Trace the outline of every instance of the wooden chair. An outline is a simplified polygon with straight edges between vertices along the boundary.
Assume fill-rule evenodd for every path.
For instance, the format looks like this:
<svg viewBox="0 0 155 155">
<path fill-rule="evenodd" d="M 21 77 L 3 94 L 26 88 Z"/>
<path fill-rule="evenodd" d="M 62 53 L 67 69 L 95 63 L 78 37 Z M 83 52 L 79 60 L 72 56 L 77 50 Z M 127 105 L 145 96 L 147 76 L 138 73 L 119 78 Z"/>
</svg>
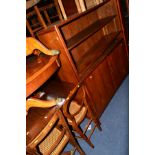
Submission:
<svg viewBox="0 0 155 155">
<path fill-rule="evenodd" d="M 48 24 L 52 24 L 51 21 L 51 20 L 56 21 L 61 20 L 63 18 L 61 12 L 60 8 L 58 4 L 58 1 L 56 0 L 54 0 L 52 3 L 51 0 L 48 0 L 50 1 L 46 1 L 48 2 L 42 6 L 38 6 L 39 9 L 41 13 L 43 13 L 46 19 L 47 23 Z"/>
<path fill-rule="evenodd" d="M 47 25 L 53 24 L 52 23 L 62 19 L 62 16 L 60 8 L 58 4 L 58 1 L 56 0 L 50 1 L 52 0 L 47 0 L 43 3 L 43 1 L 41 1 L 42 3 L 38 3 L 37 6 L 40 12 L 43 16 Z"/>
<path fill-rule="evenodd" d="M 60 52 L 57 50 L 52 49 L 52 50 L 46 48 L 41 42 L 36 39 L 32 37 L 27 37 L 26 40 L 26 56 L 28 56 L 32 54 L 37 54 L 38 56 L 41 52 L 47 55 L 54 56 L 54 55 L 58 55 Z"/>
<path fill-rule="evenodd" d="M 26 24 L 27 28 L 30 33 L 32 37 L 35 37 L 35 35 L 38 31 L 42 29 L 46 29 L 48 25 L 53 24 L 51 23 L 57 21 L 62 19 L 62 17 L 60 9 L 56 0 L 52 1 L 54 2 L 47 1 L 44 4 L 41 0 L 40 3 L 35 3 L 31 3 L 31 7 L 27 7 L 26 20 Z M 52 13 L 49 13 L 49 11 L 52 11 Z M 39 0 L 37 1 L 39 2 Z M 52 22 L 50 21 L 52 20 Z"/>
<path fill-rule="evenodd" d="M 41 100 L 31 97 L 27 99 L 26 104 L 26 148 L 27 154 L 32 155 L 36 155 L 40 154 L 47 155 L 51 154 L 56 155 L 60 154 L 64 148 L 67 143 L 69 142 L 78 150 L 81 155 L 85 155 L 84 151 L 81 148 L 78 144 L 70 131 L 70 130 L 64 118 L 58 105 L 64 101 L 60 98 L 55 99 L 48 101 Z M 26 39 L 26 56 L 29 57 L 33 54 L 35 49 L 39 50 L 39 51 L 51 56 L 59 53 L 59 51 L 55 50 L 49 50 L 38 41 L 31 37 Z M 32 78 L 35 82 L 34 78 L 34 74 L 32 74 Z M 45 79 L 46 79 L 44 74 L 44 76 L 40 76 Z M 38 71 L 36 75 L 39 75 Z M 39 55 L 38 50 L 37 53 Z M 38 68 L 36 65 L 34 66 Z M 43 70 L 43 68 L 40 69 Z"/>
<path fill-rule="evenodd" d="M 60 97 L 65 99 L 64 103 L 62 107 L 64 116 L 66 117 L 69 124 L 72 128 L 74 132 L 78 133 L 80 138 L 84 139 L 91 147 L 93 147 L 95 146 L 91 143 L 90 138 L 94 131 L 97 126 L 101 131 L 100 123 L 96 116 L 94 114 L 90 106 L 87 102 L 88 97 L 86 94 L 85 86 L 79 84 L 76 86 L 70 83 L 53 79 L 48 81 L 45 83 L 38 93 L 36 93 L 35 97 L 40 98 L 45 100 L 49 100 L 49 101 L 54 98 L 55 99 Z M 92 121 L 96 124 L 95 125 L 90 134 L 87 138 L 86 134 L 87 130 Z M 80 126 L 82 122 L 86 117 L 87 115 L 89 118 L 89 120 L 83 131 Z M 41 95 L 41 96 L 39 95 L 40 93 Z"/>
<path fill-rule="evenodd" d="M 56 105 L 63 100 L 59 99 L 50 101 L 44 101 L 33 98 L 29 98 L 31 99 L 27 99 L 26 103 L 27 107 L 27 111 L 29 109 L 26 119 L 26 148 L 27 154 L 32 155 L 37 155 L 41 154 L 46 155 L 56 155 L 60 154 L 68 142 L 70 142 L 78 151 L 81 155 L 85 155 L 84 151 L 81 148 L 78 144 L 70 131 L 66 121 L 65 120 L 59 107 L 59 106 Z"/>
<path fill-rule="evenodd" d="M 47 26 L 37 6 L 37 4 L 39 1 L 39 0 L 35 3 L 33 3 L 33 0 L 30 0 L 26 2 L 28 6 L 25 8 L 27 8 L 26 11 L 26 26 L 31 36 L 31 37 L 35 37 L 36 32 L 37 32 L 42 29 L 45 28 L 47 28 Z"/>
</svg>

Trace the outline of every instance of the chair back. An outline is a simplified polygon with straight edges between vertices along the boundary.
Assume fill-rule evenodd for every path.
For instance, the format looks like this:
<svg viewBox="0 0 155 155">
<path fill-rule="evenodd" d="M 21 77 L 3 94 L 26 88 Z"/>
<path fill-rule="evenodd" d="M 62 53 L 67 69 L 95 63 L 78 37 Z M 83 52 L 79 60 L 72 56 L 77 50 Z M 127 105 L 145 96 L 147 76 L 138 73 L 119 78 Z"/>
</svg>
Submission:
<svg viewBox="0 0 155 155">
<path fill-rule="evenodd" d="M 33 5 L 33 7 L 26 10 L 26 25 L 29 32 L 32 37 L 35 37 L 35 35 L 38 31 L 42 29 L 46 29 L 47 27 L 47 26 L 42 15 L 41 14 L 36 4 L 34 7 Z"/>
<path fill-rule="evenodd" d="M 84 90 L 83 85 L 82 87 L 79 83 L 78 85 L 76 85 L 74 89 L 70 91 L 70 92 L 65 101 L 63 105 L 63 112 L 65 116 L 73 122 L 76 123 L 75 116 L 79 113 L 80 113 L 82 108 L 83 108 L 84 105 L 85 107 L 85 97 L 86 99 L 85 95 L 86 95 Z M 73 113 L 72 114 L 70 109 L 74 109 L 75 108 L 71 106 L 72 102 L 74 102 L 78 103 L 78 111 L 76 107 L 76 112 Z"/>
<path fill-rule="evenodd" d="M 42 109 L 36 108 L 38 109 L 30 109 L 26 119 L 27 123 L 26 128 L 27 128 L 26 139 L 26 145 L 27 143 L 26 149 L 29 154 L 39 153 L 46 154 L 51 154 L 59 144 L 66 134 L 67 132 L 66 128 L 64 126 L 64 119 L 63 121 L 61 112 L 57 106 L 56 106 L 51 109 L 53 110 Z M 64 148 L 62 147 L 57 151 L 62 152 L 60 151 Z M 50 118 L 45 118 L 45 113 L 47 113 L 46 116 Z M 45 119 L 48 119 L 48 121 L 46 120 L 45 122 Z M 44 119 L 43 117 L 44 115 Z M 39 120 L 40 118 L 40 122 Z"/>
<path fill-rule="evenodd" d="M 26 15 L 26 25 L 29 32 L 31 36 L 32 37 L 36 37 L 37 32 L 41 30 L 41 29 L 45 29 L 54 22 L 55 22 L 62 19 L 61 11 L 60 10 L 57 0 L 52 1 L 54 2 L 48 1 L 45 2 L 45 3 L 42 1 L 39 3 L 38 4 L 39 0 L 37 0 L 37 2 L 29 4 L 29 6 L 27 6 Z M 29 0 L 31 1 L 33 0 Z M 27 2 L 29 2 L 28 0 Z"/>
<path fill-rule="evenodd" d="M 53 105 L 52 108 L 38 108 L 40 107 L 30 109 L 28 114 L 26 118 L 26 145 L 26 150 L 29 155 L 37 155 L 41 154 L 46 155 L 55 155 L 60 154 L 68 142 L 70 142 L 78 151 L 81 155 L 85 155 L 84 151 L 81 148 L 75 140 L 61 111 L 60 107 L 56 105 Z"/>
</svg>

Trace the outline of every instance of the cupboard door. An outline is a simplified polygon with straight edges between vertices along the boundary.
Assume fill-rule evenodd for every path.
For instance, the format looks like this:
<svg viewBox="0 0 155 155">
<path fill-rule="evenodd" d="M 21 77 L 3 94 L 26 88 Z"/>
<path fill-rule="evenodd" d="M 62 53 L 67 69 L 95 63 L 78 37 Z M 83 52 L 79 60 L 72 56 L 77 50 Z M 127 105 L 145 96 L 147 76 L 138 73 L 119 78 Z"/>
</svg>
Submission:
<svg viewBox="0 0 155 155">
<path fill-rule="evenodd" d="M 109 67 L 111 72 L 112 77 L 115 88 L 115 90 L 118 88 L 122 81 L 128 73 L 128 58 L 126 53 L 125 50 L 123 43 L 120 43 L 114 50 L 107 58 Z"/>
<path fill-rule="evenodd" d="M 114 93 L 114 85 L 113 85 L 111 76 L 107 61 L 106 58 L 94 71 L 85 81 L 85 83 L 86 85 L 93 102 L 94 106 L 92 107 L 96 109 L 95 110 L 97 114 L 98 118 L 100 117 L 107 105 Z"/>
</svg>

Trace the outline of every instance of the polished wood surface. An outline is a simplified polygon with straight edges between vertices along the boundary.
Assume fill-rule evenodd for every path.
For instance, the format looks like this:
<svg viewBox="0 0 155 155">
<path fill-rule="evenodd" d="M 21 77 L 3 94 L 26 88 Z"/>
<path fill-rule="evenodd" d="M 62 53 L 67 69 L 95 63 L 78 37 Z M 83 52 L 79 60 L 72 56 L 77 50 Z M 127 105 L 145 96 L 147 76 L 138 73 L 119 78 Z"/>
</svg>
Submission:
<svg viewBox="0 0 155 155">
<path fill-rule="evenodd" d="M 36 39 L 32 37 L 27 37 L 26 40 L 26 56 L 28 56 L 34 53 L 34 54 L 39 55 L 39 53 L 43 53 L 50 56 L 58 55 L 60 52 L 57 50 L 51 49 L 53 50 L 48 49 L 40 42 Z"/>
<path fill-rule="evenodd" d="M 94 102 L 94 108 L 96 109 L 97 113 L 96 113 L 98 117 L 100 117 L 102 113 L 108 104 L 108 103 L 113 95 L 114 93 L 114 86 L 112 80 L 111 75 L 107 61 L 107 59 L 105 59 L 89 76 L 85 81 L 86 86 L 87 86 L 89 93 L 92 94 L 91 97 Z"/>
<path fill-rule="evenodd" d="M 26 101 L 26 109 L 27 115 L 29 110 L 29 109 L 33 107 L 44 108 L 50 108 L 57 105 L 58 101 L 57 103 L 57 100 L 54 100 L 54 99 L 50 101 L 46 101 L 40 100 L 36 98 L 30 97 L 32 98 L 28 98 Z"/>
<path fill-rule="evenodd" d="M 51 75 L 55 73 L 55 71 L 59 68 L 58 57 L 59 56 L 52 56 L 54 57 L 43 55 L 43 54 L 39 56 L 40 57 L 34 55 L 27 58 L 26 63 L 26 97 L 28 97 L 30 95 L 46 81 Z"/>
<path fill-rule="evenodd" d="M 98 5 L 96 5 L 96 6 L 85 11 L 78 14 L 73 15 L 67 18 L 67 20 L 63 20 L 58 23 L 57 26 L 60 27 L 66 25 L 64 24 L 69 24 L 69 23 L 78 19 L 81 18 L 81 17 L 86 15 L 96 10 L 102 6 L 103 6 L 109 2 L 111 0 L 105 0 L 104 2 Z"/>
<path fill-rule="evenodd" d="M 69 141 L 81 155 L 85 155 L 85 153 L 76 141 L 75 138 L 71 132 L 67 123 L 59 107 L 55 106 L 51 107 L 53 108 L 45 108 L 47 109 L 40 108 L 36 108 L 30 109 L 28 114 L 26 118 L 26 149 L 27 153 L 32 155 L 47 154 L 61 154 L 64 148 L 67 144 Z"/>
<path fill-rule="evenodd" d="M 68 121 L 69 125 L 71 125 L 74 130 L 92 147 L 94 147 L 90 140 L 90 137 L 92 136 L 86 136 L 85 134 L 87 130 L 90 123 L 90 122 L 94 122 L 95 124 L 94 128 L 98 127 L 101 131 L 100 123 L 96 116 L 93 112 L 88 102 L 87 101 L 87 94 L 85 88 L 86 87 L 82 84 L 79 84 L 75 86 L 74 84 L 59 80 L 51 78 L 40 88 L 39 92 L 44 92 L 44 95 L 39 98 L 43 100 L 57 99 L 58 97 L 64 99 L 64 101 L 61 105 L 62 107 L 63 113 Z M 85 130 L 81 130 L 81 128 L 79 127 L 82 122 L 87 116 L 88 113 L 89 115 L 89 121 L 85 121 L 87 122 L 87 125 L 85 125 Z M 92 134 L 94 130 L 92 129 L 91 135 Z"/>
<path fill-rule="evenodd" d="M 59 0 L 59 3 L 61 1 L 63 6 L 60 6 L 64 8 L 66 16 L 66 20 L 67 18 L 67 17 L 72 15 L 78 13 L 78 11 L 76 5 L 75 0 Z"/>
<path fill-rule="evenodd" d="M 124 78 L 128 73 L 128 64 L 126 40 L 124 34 L 124 30 L 121 17 L 119 4 L 118 0 L 105 0 L 105 1 L 79 14 L 77 14 L 65 20 L 38 33 L 38 38 L 46 45 L 50 48 L 54 47 L 56 43 L 59 50 L 61 51 L 60 58 L 63 68 L 59 70 L 59 74 L 58 75 L 60 79 L 64 79 L 69 82 L 71 80 L 75 85 L 79 82 L 84 81 L 86 85 L 87 92 L 90 97 L 90 101 L 89 104 L 93 107 L 94 111 L 99 118 L 103 112 L 117 89 Z M 55 43 L 51 41 L 53 40 L 53 33 L 55 36 Z M 68 69 L 67 74 L 65 74 L 66 68 Z M 93 77 L 91 81 L 91 77 Z"/>
<path fill-rule="evenodd" d="M 126 75 L 128 73 L 129 69 L 128 59 L 127 54 L 123 51 L 125 51 L 125 47 L 123 42 L 119 44 L 120 45 L 116 47 L 115 51 L 111 53 L 108 57 L 108 61 L 109 67 L 111 71 L 112 78 L 114 83 L 115 89 L 116 90 L 119 86 Z"/>
<path fill-rule="evenodd" d="M 98 64 L 100 64 L 101 60 L 102 62 L 106 56 L 112 52 L 112 50 L 114 47 L 119 41 L 120 40 L 116 40 L 116 39 L 119 34 L 119 32 L 115 33 L 113 33 L 102 37 L 93 47 L 88 50 L 86 54 L 81 57 L 81 58 L 77 63 L 77 68 L 79 72 L 79 76 L 82 78 L 83 75 L 87 73 L 86 72 L 91 68 L 95 68 Z M 86 76 L 89 74 L 85 75 Z"/>
<path fill-rule="evenodd" d="M 47 48 L 40 42 L 36 39 L 31 37 L 27 37 L 26 40 L 26 97 L 28 97 L 30 95 L 38 88 L 58 69 L 60 65 L 58 61 L 58 54 L 61 53 L 57 50 L 51 50 Z"/>
<path fill-rule="evenodd" d="M 44 30 L 38 33 L 38 37 L 40 41 L 50 49 L 59 49 L 57 50 L 61 51 L 59 57 L 61 62 L 63 62 L 63 65 L 61 65 L 61 69 L 58 72 L 59 78 L 63 81 L 71 82 L 76 84 L 78 83 L 77 76 L 77 72 L 75 67 L 71 61 L 71 59 L 68 54 L 67 56 L 67 50 L 65 54 L 64 50 L 66 46 L 64 40 L 62 39 L 60 30 L 54 27 L 51 27 L 46 30 Z"/>
<path fill-rule="evenodd" d="M 85 40 L 99 30 L 113 19 L 114 19 L 115 16 L 109 16 L 111 17 L 107 17 L 103 19 L 99 20 L 98 20 L 94 23 L 86 28 L 87 29 L 82 30 L 82 31 L 66 41 L 67 46 L 68 48 L 68 50 L 70 50 Z"/>
</svg>

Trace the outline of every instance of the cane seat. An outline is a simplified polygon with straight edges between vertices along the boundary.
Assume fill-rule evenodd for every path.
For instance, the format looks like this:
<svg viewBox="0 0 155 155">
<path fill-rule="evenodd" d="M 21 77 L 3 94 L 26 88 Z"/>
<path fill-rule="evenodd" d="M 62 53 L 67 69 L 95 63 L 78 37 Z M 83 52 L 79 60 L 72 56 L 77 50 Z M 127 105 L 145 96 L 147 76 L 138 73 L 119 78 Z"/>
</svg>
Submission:
<svg viewBox="0 0 155 155">
<path fill-rule="evenodd" d="M 68 142 L 69 142 L 78 150 L 81 155 L 86 155 L 77 143 L 74 138 L 70 131 L 70 130 L 62 114 L 59 106 L 57 106 L 57 102 L 53 107 L 49 108 L 43 108 L 33 107 L 29 109 L 26 119 L 26 143 L 27 153 L 31 155 L 39 154 L 48 155 L 57 155 L 61 153 Z"/>
</svg>

